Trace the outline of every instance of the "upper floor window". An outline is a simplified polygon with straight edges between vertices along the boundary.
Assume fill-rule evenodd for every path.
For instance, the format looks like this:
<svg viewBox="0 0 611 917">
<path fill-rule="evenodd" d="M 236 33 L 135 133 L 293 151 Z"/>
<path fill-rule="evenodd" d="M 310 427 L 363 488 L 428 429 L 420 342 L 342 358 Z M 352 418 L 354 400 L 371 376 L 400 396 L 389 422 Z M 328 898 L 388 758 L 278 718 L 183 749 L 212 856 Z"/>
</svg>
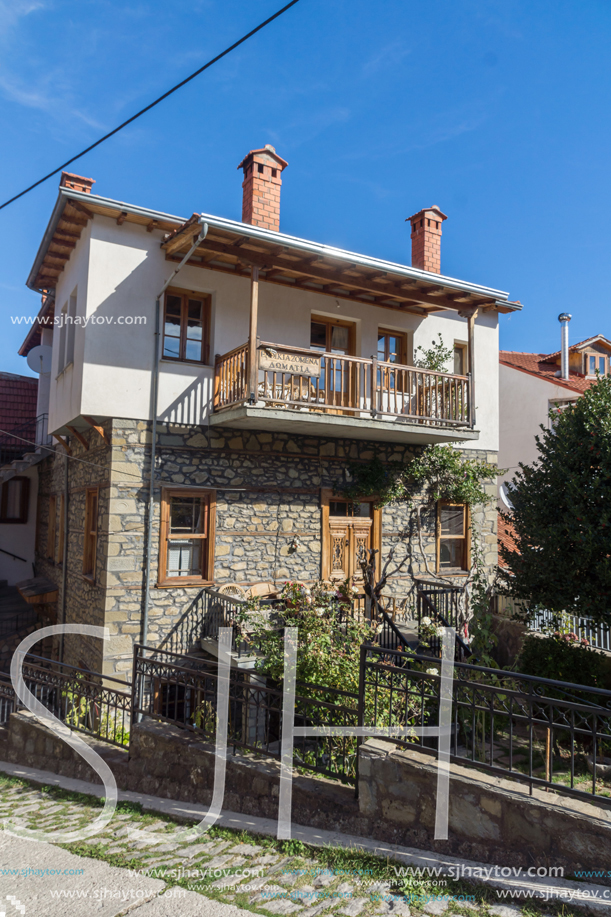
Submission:
<svg viewBox="0 0 611 917">
<path fill-rule="evenodd" d="M 584 375 L 594 376 L 597 372 L 601 375 L 606 375 L 608 372 L 608 357 L 597 353 L 586 352 L 584 355 Z"/>
<path fill-rule="evenodd" d="M 67 366 L 73 363 L 74 358 L 75 325 L 77 300 L 75 291 L 64 305 L 60 312 L 58 366 L 57 371 L 59 375 Z"/>
<path fill-rule="evenodd" d="M 407 361 L 407 338 L 406 334 L 398 332 L 388 331 L 384 329 L 379 329 L 378 334 L 378 343 L 377 352 L 378 360 L 382 362 L 395 363 L 405 365 Z"/>
<path fill-rule="evenodd" d="M 0 523 L 11 523 L 24 524 L 28 522 L 29 480 L 27 477 L 15 476 L 8 481 L 2 484 L 0 488 Z"/>
<path fill-rule="evenodd" d="M 455 342 L 454 345 L 453 368 L 453 374 L 466 376 L 468 363 L 467 360 L 467 348 L 465 344 Z"/>
<path fill-rule="evenodd" d="M 165 298 L 163 344 L 163 358 L 167 359 L 188 362 L 209 363 L 209 355 L 210 297 L 205 295 L 179 291 L 168 291 Z"/>
<path fill-rule="evenodd" d="M 310 347 L 315 350 L 340 355 L 355 355 L 355 327 L 353 323 L 340 320 L 335 320 L 317 316 L 312 316 L 311 325 L 311 334 Z"/>
</svg>

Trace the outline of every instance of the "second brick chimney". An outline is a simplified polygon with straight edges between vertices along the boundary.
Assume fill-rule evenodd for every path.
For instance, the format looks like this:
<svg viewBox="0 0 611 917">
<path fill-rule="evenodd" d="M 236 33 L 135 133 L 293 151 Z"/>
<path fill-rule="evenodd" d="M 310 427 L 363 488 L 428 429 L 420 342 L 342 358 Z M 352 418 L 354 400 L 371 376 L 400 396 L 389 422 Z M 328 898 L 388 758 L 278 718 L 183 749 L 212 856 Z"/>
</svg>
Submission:
<svg viewBox="0 0 611 917">
<path fill-rule="evenodd" d="M 243 191 L 242 222 L 279 232 L 281 175 L 288 163 L 276 154 L 274 147 L 268 144 L 264 148 L 250 151 L 237 168 L 243 168 L 244 178 L 242 186 Z"/>
<path fill-rule="evenodd" d="M 92 186 L 95 182 L 94 179 L 81 176 L 63 171 L 59 187 L 65 187 L 76 190 L 81 192 L 90 194 L 92 190 Z"/>
<path fill-rule="evenodd" d="M 436 273 L 441 273 L 440 256 L 441 224 L 447 218 L 435 204 L 429 208 L 425 208 L 409 218 L 411 224 L 412 254 L 411 262 L 413 267 Z"/>
</svg>

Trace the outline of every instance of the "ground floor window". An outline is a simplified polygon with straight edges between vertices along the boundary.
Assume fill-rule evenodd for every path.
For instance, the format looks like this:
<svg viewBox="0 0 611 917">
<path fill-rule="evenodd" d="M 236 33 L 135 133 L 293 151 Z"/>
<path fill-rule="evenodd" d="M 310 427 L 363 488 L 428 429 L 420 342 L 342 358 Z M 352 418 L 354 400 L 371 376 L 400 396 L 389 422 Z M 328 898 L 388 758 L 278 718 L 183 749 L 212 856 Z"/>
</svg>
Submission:
<svg viewBox="0 0 611 917">
<path fill-rule="evenodd" d="M 158 585 L 199 585 L 213 581 L 214 547 L 215 495 L 213 491 L 196 488 L 182 489 L 164 488 L 162 492 L 159 566 Z"/>
<path fill-rule="evenodd" d="M 469 569 L 469 549 L 468 506 L 464 504 L 457 504 L 442 501 L 438 502 L 437 519 L 437 573 L 463 573 Z"/>
</svg>

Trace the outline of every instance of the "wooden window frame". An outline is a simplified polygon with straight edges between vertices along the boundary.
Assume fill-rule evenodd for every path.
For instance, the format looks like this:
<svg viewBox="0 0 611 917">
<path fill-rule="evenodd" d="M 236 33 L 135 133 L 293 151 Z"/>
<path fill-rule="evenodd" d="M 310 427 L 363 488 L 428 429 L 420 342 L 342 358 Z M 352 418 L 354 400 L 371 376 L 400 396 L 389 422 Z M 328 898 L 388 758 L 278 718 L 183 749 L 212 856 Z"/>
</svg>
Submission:
<svg viewBox="0 0 611 917">
<path fill-rule="evenodd" d="M 57 530 L 56 526 L 57 520 L 57 499 L 55 495 L 51 495 L 49 499 L 49 514 L 48 518 L 46 556 L 50 560 L 55 561 L 56 549 L 56 534 Z"/>
<path fill-rule="evenodd" d="M 344 499 L 331 488 L 322 488 L 321 493 L 321 524 L 322 528 L 321 547 L 321 578 L 329 581 L 331 574 L 331 549 L 330 526 L 330 503 Z M 377 558 L 381 558 L 382 536 L 382 508 L 373 505 L 372 517 L 371 547 L 378 551 Z M 362 497 L 358 502 L 365 502 L 375 504 L 377 497 Z"/>
<path fill-rule="evenodd" d="M 208 585 L 214 582 L 215 529 L 216 519 L 216 491 L 208 488 L 198 488 L 194 487 L 184 488 L 176 487 L 163 487 L 161 493 L 160 520 L 160 534 L 157 587 L 162 588 L 190 587 Z M 207 500 L 207 533 L 199 536 L 193 534 L 172 536 L 173 539 L 190 540 L 198 537 L 202 540 L 207 542 L 206 547 L 202 554 L 202 559 L 205 563 L 205 568 L 201 576 L 177 577 L 168 577 L 167 572 L 167 547 L 170 524 L 169 515 L 170 497 L 198 497 Z"/>
<path fill-rule="evenodd" d="M 333 326 L 345 327 L 349 329 L 348 348 L 348 352 L 345 356 L 356 356 L 356 323 L 352 321 L 342 319 L 338 319 L 314 313 L 312 313 L 310 319 L 310 325 L 315 322 L 323 323 L 330 327 Z M 331 353 L 330 346 L 330 335 L 328 327 L 327 332 L 327 340 L 325 346 L 325 352 Z"/>
<path fill-rule="evenodd" d="M 211 295 L 197 291 L 174 288 L 168 288 L 165 293 L 163 307 L 161 345 L 161 360 L 196 365 L 210 365 L 210 357 L 211 345 L 210 338 L 211 316 Z M 202 351 L 200 360 L 191 360 L 186 358 L 186 353 L 188 306 L 188 299 L 197 299 L 203 302 L 202 327 Z M 179 357 L 165 356 L 165 350 L 166 332 L 165 334 L 167 300 L 168 296 L 181 297 L 181 311 Z"/>
<path fill-rule="evenodd" d="M 408 336 L 407 332 L 394 330 L 386 327 L 380 326 L 377 333 L 378 346 L 376 353 L 379 351 L 379 339 L 382 335 L 386 337 L 395 336 L 400 340 L 400 348 L 399 359 L 397 363 L 392 365 L 408 365 Z M 385 355 L 382 362 L 388 363 L 389 350 L 387 340 L 385 343 Z M 379 355 L 377 360 L 380 360 Z"/>
<path fill-rule="evenodd" d="M 444 500 L 437 501 L 436 520 L 436 573 L 441 576 L 448 576 L 448 577 L 468 575 L 470 569 L 471 557 L 470 528 L 470 508 L 468 504 Z M 443 506 L 454 506 L 463 508 L 464 517 L 464 536 L 442 536 L 441 531 L 441 510 Z M 464 541 L 463 552 L 463 567 L 451 568 L 441 567 L 440 556 L 441 544 L 442 540 L 459 540 L 459 538 Z"/>
<path fill-rule="evenodd" d="M 59 514 L 58 537 L 57 555 L 56 558 L 58 564 L 63 564 L 64 556 L 64 552 L 65 516 L 65 495 L 61 494 L 59 498 Z"/>
<path fill-rule="evenodd" d="M 595 357 L 597 364 L 599 359 L 604 359 L 605 363 L 605 370 L 602 375 L 609 375 L 609 355 L 595 351 L 586 351 L 583 353 L 584 361 L 584 375 L 590 378 L 594 378 L 597 373 L 589 373 L 589 361 L 591 357 Z"/>
<path fill-rule="evenodd" d="M 5 524 L 27 524 L 29 507 L 30 479 L 25 476 L 17 475 L 2 484 L 0 488 L 0 523 Z M 21 482 L 20 507 L 20 515 L 16 518 L 7 518 L 8 505 L 8 485 L 12 482 Z"/>
<path fill-rule="evenodd" d="M 92 582 L 96 582 L 97 554 L 98 526 L 99 512 L 99 487 L 86 488 L 85 505 L 84 530 L 83 555 L 83 576 Z"/>
</svg>

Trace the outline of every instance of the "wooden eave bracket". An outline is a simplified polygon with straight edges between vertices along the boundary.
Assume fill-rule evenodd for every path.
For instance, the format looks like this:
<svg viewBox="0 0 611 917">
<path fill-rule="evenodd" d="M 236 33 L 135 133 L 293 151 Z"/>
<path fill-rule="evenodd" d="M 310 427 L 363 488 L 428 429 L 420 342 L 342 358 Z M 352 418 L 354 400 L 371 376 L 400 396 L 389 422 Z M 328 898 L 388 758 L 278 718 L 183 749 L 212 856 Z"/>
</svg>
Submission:
<svg viewBox="0 0 611 917">
<path fill-rule="evenodd" d="M 90 450 L 89 449 L 89 443 L 85 437 L 78 430 L 72 426 L 67 424 L 67 428 L 75 437 L 79 441 L 86 451 Z"/>
<path fill-rule="evenodd" d="M 71 456 L 72 452 L 66 440 L 61 436 L 57 434 L 52 434 L 55 439 L 62 445 L 68 455 Z"/>
<path fill-rule="evenodd" d="M 98 424 L 95 420 L 89 416 L 83 415 L 83 419 L 99 434 L 107 445 L 111 445 L 110 439 L 105 432 L 102 426 Z"/>
</svg>

